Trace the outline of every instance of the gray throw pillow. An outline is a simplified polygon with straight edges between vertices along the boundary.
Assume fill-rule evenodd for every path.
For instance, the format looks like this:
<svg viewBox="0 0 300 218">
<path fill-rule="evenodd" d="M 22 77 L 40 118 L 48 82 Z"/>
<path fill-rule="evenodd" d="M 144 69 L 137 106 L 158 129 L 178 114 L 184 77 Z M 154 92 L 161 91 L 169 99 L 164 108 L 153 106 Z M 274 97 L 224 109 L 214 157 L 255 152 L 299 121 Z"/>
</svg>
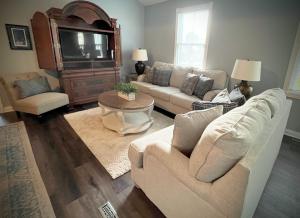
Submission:
<svg viewBox="0 0 300 218">
<path fill-rule="evenodd" d="M 144 82 L 152 83 L 153 79 L 153 70 L 150 66 L 146 66 L 144 73 L 145 77 L 144 78 Z"/>
<path fill-rule="evenodd" d="M 187 73 L 187 74 L 184 81 L 183 81 L 182 85 L 180 89 L 180 91 L 188 95 L 192 95 L 194 91 L 196 85 L 199 79 L 199 76 L 195 74 L 189 73 Z"/>
<path fill-rule="evenodd" d="M 19 98 L 21 99 L 35 95 L 42 93 L 49 92 L 51 92 L 51 89 L 48 81 L 46 77 L 39 77 L 29 80 L 16 80 L 14 83 L 14 85 L 18 88 L 19 94 Z"/>
<path fill-rule="evenodd" d="M 213 86 L 214 80 L 201 74 L 199 77 L 198 83 L 197 83 L 194 91 L 194 95 L 201 99 L 203 99 L 204 95 L 209 91 L 210 91 Z"/>
<path fill-rule="evenodd" d="M 172 142 L 172 146 L 175 147 L 184 154 L 188 156 L 191 154 L 195 146 L 199 140 L 203 132 L 208 124 L 218 117 L 222 115 L 223 110 L 223 106 L 216 106 L 216 107 L 205 110 L 192 111 L 184 114 L 177 114 L 174 121 L 174 126 Z"/>
<path fill-rule="evenodd" d="M 156 85 L 163 86 L 169 86 L 171 74 L 172 74 L 172 70 L 170 69 L 164 69 L 154 68 L 153 73 L 153 79 L 152 83 Z"/>
</svg>

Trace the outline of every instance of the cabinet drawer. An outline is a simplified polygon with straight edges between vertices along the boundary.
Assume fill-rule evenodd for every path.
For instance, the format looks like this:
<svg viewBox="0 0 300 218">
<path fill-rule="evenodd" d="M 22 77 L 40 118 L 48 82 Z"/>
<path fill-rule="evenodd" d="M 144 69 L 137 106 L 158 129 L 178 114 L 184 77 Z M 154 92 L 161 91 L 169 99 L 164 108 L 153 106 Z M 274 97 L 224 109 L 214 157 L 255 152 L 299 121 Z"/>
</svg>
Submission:
<svg viewBox="0 0 300 218">
<path fill-rule="evenodd" d="M 91 87 L 98 86 L 103 84 L 104 85 L 108 83 L 115 83 L 115 75 L 103 75 L 105 76 L 86 77 L 88 78 L 80 79 L 72 79 L 71 85 L 72 89 L 76 89 L 84 87 Z"/>
</svg>

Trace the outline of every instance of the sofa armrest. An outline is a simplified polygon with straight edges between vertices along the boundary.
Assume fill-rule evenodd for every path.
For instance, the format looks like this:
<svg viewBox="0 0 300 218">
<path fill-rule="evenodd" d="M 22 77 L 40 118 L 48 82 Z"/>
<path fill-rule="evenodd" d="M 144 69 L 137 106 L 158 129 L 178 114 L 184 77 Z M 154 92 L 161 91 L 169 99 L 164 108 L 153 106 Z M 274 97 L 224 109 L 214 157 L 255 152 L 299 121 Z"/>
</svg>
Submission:
<svg viewBox="0 0 300 218">
<path fill-rule="evenodd" d="M 189 173 L 189 158 L 187 157 L 175 148 L 163 142 L 156 142 L 156 143 L 149 145 L 146 149 L 144 153 L 144 161 L 143 159 L 144 170 L 147 170 L 147 166 L 151 165 L 153 158 L 161 163 L 161 166 L 166 168 L 170 173 L 174 177 L 180 182 L 182 183 L 192 191 L 198 194 L 203 200 L 208 200 L 210 190 L 213 184 L 209 183 L 202 182 L 193 177 Z"/>
<path fill-rule="evenodd" d="M 223 90 L 211 90 L 209 91 L 204 95 L 203 100 L 204 101 L 210 101 L 208 102 L 212 101 L 213 98 Z"/>
</svg>

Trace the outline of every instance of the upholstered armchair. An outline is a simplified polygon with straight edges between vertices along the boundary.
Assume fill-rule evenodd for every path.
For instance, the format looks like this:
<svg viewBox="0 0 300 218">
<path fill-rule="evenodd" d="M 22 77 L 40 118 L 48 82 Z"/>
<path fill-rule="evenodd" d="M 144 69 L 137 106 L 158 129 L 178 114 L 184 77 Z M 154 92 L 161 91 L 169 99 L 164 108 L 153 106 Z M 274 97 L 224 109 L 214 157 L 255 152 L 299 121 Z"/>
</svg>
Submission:
<svg viewBox="0 0 300 218">
<path fill-rule="evenodd" d="M 33 114 L 38 116 L 44 113 L 52 110 L 69 104 L 69 100 L 68 95 L 64 93 L 54 92 L 47 92 L 31 96 L 30 97 L 20 98 L 19 91 L 15 84 L 15 80 L 28 80 L 36 78 L 42 76 L 36 72 L 28 72 L 30 73 L 11 74 L 7 74 L 3 75 L 1 81 L 5 88 L 13 108 L 17 112 L 23 112 Z M 51 88 L 51 81 L 49 81 Z"/>
</svg>

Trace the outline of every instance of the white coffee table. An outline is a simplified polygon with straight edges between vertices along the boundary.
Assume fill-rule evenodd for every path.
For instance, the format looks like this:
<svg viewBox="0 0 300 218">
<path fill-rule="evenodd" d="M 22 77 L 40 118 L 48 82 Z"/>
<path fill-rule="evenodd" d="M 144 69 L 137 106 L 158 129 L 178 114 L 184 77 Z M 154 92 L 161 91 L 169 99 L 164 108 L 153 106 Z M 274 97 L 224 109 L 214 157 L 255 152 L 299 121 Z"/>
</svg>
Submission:
<svg viewBox="0 0 300 218">
<path fill-rule="evenodd" d="M 153 122 L 151 115 L 154 105 L 154 100 L 151 96 L 141 93 L 137 93 L 135 101 L 128 101 L 118 96 L 116 91 L 109 91 L 103 93 L 99 95 L 99 100 L 98 104 L 101 109 L 101 115 L 102 121 L 104 126 L 109 129 L 117 132 L 122 135 L 133 133 L 137 133 L 142 132 L 150 128 Z"/>
</svg>

